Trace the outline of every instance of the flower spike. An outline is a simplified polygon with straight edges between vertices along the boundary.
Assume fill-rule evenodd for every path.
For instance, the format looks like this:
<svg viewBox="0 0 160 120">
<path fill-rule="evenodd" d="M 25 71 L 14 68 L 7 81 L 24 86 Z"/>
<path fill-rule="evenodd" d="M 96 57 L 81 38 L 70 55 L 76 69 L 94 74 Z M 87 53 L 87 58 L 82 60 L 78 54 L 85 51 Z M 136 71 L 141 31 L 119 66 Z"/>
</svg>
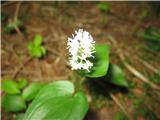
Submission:
<svg viewBox="0 0 160 120">
<path fill-rule="evenodd" d="M 69 49 L 69 51 L 70 59 L 69 57 L 70 64 L 72 68 L 72 70 L 88 70 L 86 71 L 90 72 L 90 70 L 93 65 L 93 63 L 88 59 L 90 58 L 94 58 L 93 54 L 95 51 L 95 42 L 92 37 L 89 33 L 89 32 L 86 31 L 82 29 L 77 30 L 79 31 L 75 31 L 75 35 L 72 35 L 72 38 L 68 38 L 67 49 Z"/>
</svg>

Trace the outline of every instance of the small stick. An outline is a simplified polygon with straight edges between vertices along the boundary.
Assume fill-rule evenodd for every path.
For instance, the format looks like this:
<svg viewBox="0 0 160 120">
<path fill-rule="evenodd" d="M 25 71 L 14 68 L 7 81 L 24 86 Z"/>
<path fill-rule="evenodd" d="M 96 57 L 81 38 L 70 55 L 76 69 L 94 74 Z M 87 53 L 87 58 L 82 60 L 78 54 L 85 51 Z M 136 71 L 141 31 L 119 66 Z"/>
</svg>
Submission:
<svg viewBox="0 0 160 120">
<path fill-rule="evenodd" d="M 18 18 L 19 10 L 20 10 L 21 2 L 19 2 L 16 7 L 16 12 L 15 10 L 14 18 L 13 22 L 16 22 Z M 15 29 L 20 36 L 22 36 L 22 33 L 19 28 L 15 25 L 15 27 L 14 25 Z"/>
<path fill-rule="evenodd" d="M 145 67 L 156 73 L 158 73 L 158 70 L 153 67 L 152 65 L 141 59 L 137 57 L 136 59 L 140 61 L 144 66 L 147 66 Z"/>
<path fill-rule="evenodd" d="M 110 94 L 111 97 L 114 101 L 120 108 L 130 120 L 132 120 L 131 116 L 129 114 L 125 109 L 123 106 L 116 97 L 116 96 L 111 93 Z"/>
<path fill-rule="evenodd" d="M 14 26 L 17 33 L 21 36 L 22 36 L 22 33 L 19 28 L 15 25 L 16 26 Z"/>
<path fill-rule="evenodd" d="M 14 16 L 14 17 L 15 22 L 18 18 L 19 10 L 20 10 L 21 2 L 19 2 L 16 7 L 16 10 Z"/>
<path fill-rule="evenodd" d="M 145 67 L 149 69 L 155 73 L 157 73 L 159 71 L 156 69 L 150 64 L 143 60 L 137 56 L 133 56 L 133 58 L 137 59 L 138 61 L 142 63 Z M 131 56 L 126 52 L 125 53 L 127 56 Z"/>
<path fill-rule="evenodd" d="M 124 56 L 121 54 L 119 54 L 119 56 L 126 68 L 134 75 L 138 78 L 142 80 L 144 82 L 148 84 L 153 88 L 159 90 L 160 90 L 160 87 L 155 84 L 149 80 L 147 79 L 149 78 L 147 78 L 142 74 L 139 72 L 133 67 L 126 62 L 124 60 Z"/>
<path fill-rule="evenodd" d="M 14 80 L 20 71 L 21 70 L 22 70 L 25 65 L 30 61 L 32 60 L 32 57 L 29 57 L 27 60 L 16 69 L 12 76 L 12 80 L 13 78 Z"/>
</svg>

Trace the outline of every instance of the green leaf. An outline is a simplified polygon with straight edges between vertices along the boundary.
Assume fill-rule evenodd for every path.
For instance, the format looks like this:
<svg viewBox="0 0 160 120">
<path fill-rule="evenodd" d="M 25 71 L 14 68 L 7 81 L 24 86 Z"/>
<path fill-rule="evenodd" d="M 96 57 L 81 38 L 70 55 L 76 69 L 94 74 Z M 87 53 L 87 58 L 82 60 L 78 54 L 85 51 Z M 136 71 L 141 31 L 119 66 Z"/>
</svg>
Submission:
<svg viewBox="0 0 160 120">
<path fill-rule="evenodd" d="M 29 86 L 24 89 L 22 95 L 25 100 L 25 101 L 29 101 L 35 98 L 35 97 L 40 90 L 41 88 L 42 90 L 42 87 L 46 84 L 40 83 L 31 83 Z"/>
<path fill-rule="evenodd" d="M 28 45 L 28 50 L 31 51 L 32 51 L 32 50 L 34 46 L 35 45 L 31 42 L 29 42 Z"/>
<path fill-rule="evenodd" d="M 36 36 L 35 34 L 34 41 L 34 45 L 36 46 L 40 46 L 42 43 L 42 36 L 38 34 Z"/>
<path fill-rule="evenodd" d="M 124 73 L 119 66 L 111 64 L 109 68 L 108 75 L 107 77 L 109 81 L 110 82 L 117 85 L 124 87 L 128 87 L 128 84 L 125 78 L 125 74 Z"/>
<path fill-rule="evenodd" d="M 36 46 L 32 43 L 29 43 L 28 47 L 30 55 L 33 57 L 35 57 L 40 58 L 42 55 L 41 46 Z"/>
<path fill-rule="evenodd" d="M 87 77 L 101 77 L 105 75 L 106 75 L 108 69 L 109 63 L 109 45 L 105 44 L 96 44 L 95 49 L 96 47 L 95 60 L 94 62 L 93 60 L 93 66 L 90 73 L 86 74 Z"/>
<path fill-rule="evenodd" d="M 40 48 L 43 55 L 47 54 L 46 53 L 46 50 L 42 45 Z"/>
<path fill-rule="evenodd" d="M 25 79 L 21 79 L 18 81 L 18 85 L 19 89 L 23 89 L 28 83 L 29 82 Z"/>
<path fill-rule="evenodd" d="M 18 112 L 23 110 L 26 109 L 26 105 L 22 97 L 23 96 L 17 95 L 11 95 L 5 94 L 7 95 L 3 96 L 2 101 L 2 106 L 6 111 L 13 112 Z"/>
<path fill-rule="evenodd" d="M 30 54 L 34 57 L 40 58 L 42 55 L 41 49 L 40 46 L 35 46 L 37 47 L 32 48 L 32 53 Z"/>
<path fill-rule="evenodd" d="M 88 105 L 87 100 L 85 96 L 82 92 L 74 92 L 74 87 L 72 83 L 68 81 L 56 81 L 44 87 L 38 94 L 29 107 L 27 111 L 23 120 L 83 120 L 84 117 L 88 109 Z"/>
<path fill-rule="evenodd" d="M 20 93 L 20 91 L 18 87 L 18 85 L 15 81 L 11 80 L 2 80 L 2 90 L 7 93 L 11 94 L 15 94 Z"/>
<path fill-rule="evenodd" d="M 31 41 L 28 45 L 28 48 L 29 52 L 32 57 L 40 58 L 44 55 L 46 54 L 46 49 L 41 45 L 43 41 L 42 40 L 42 36 L 40 35 L 36 35 L 32 43 Z"/>
</svg>

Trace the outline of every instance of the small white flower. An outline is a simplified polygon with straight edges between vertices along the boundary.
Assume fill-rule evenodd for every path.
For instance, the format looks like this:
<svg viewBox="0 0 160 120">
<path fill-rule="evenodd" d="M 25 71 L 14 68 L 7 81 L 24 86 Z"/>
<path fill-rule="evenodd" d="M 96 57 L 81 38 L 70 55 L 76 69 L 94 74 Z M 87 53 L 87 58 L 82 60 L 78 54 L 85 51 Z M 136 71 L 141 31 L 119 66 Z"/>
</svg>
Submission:
<svg viewBox="0 0 160 120">
<path fill-rule="evenodd" d="M 72 35 L 73 38 L 68 38 L 67 49 L 69 49 L 69 51 L 70 59 L 69 57 L 70 64 L 72 68 L 72 70 L 87 70 L 89 72 L 91 67 L 93 66 L 93 63 L 92 63 L 87 59 L 93 57 L 94 58 L 93 54 L 95 51 L 95 42 L 92 37 L 89 33 L 89 32 L 86 31 L 82 29 L 77 30 L 79 31 L 75 31 L 75 35 Z"/>
</svg>

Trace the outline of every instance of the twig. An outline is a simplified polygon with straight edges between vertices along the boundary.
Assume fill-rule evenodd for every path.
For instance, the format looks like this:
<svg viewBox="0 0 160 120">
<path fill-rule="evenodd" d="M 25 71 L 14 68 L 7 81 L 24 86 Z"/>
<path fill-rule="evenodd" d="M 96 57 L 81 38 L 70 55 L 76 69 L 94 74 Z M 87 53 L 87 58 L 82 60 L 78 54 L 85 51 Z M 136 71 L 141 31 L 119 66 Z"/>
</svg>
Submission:
<svg viewBox="0 0 160 120">
<path fill-rule="evenodd" d="M 160 87 L 153 83 L 149 80 L 148 79 L 147 77 L 146 77 L 135 69 L 135 68 L 128 64 L 124 59 L 125 59 L 123 55 L 121 54 L 119 54 L 119 56 L 121 60 L 125 66 L 131 73 L 144 82 L 148 84 L 153 88 L 159 90 L 160 90 Z"/>
<path fill-rule="evenodd" d="M 156 73 L 158 73 L 158 70 L 153 67 L 152 65 L 141 59 L 137 57 L 135 58 L 140 61 L 144 66 L 147 66 L 145 67 Z"/>
<path fill-rule="evenodd" d="M 15 10 L 14 18 L 13 22 L 16 23 L 18 19 L 19 9 L 20 11 L 21 2 L 19 2 L 16 7 L 16 12 Z M 22 36 L 22 34 L 20 30 L 17 26 L 18 25 L 13 26 L 15 27 L 15 29 L 20 36 Z"/>
<path fill-rule="evenodd" d="M 159 71 L 157 69 L 152 66 L 152 65 L 138 57 L 139 56 L 133 56 L 133 58 L 134 58 L 143 64 L 145 67 L 149 69 L 153 72 L 157 73 Z M 123 52 L 125 55 L 129 57 L 130 56 L 127 52 Z"/>
<path fill-rule="evenodd" d="M 27 60 L 16 69 L 12 76 L 12 77 L 14 80 L 20 71 L 21 70 L 22 70 L 25 65 L 30 61 L 32 60 L 32 57 L 29 57 Z"/>
<path fill-rule="evenodd" d="M 123 106 L 116 97 L 116 96 L 111 93 L 110 94 L 111 97 L 114 101 L 120 108 L 130 120 L 132 120 L 131 116 L 129 114 L 125 109 Z"/>
<path fill-rule="evenodd" d="M 14 16 L 14 17 L 15 22 L 18 18 L 19 10 L 20 10 L 21 2 L 19 2 L 16 7 L 16 10 Z"/>
<path fill-rule="evenodd" d="M 16 32 L 20 35 L 18 36 L 22 36 L 22 33 L 19 28 L 15 25 L 15 27 L 14 25 Z"/>
<path fill-rule="evenodd" d="M 119 57 L 125 66 L 131 73 L 144 82 L 148 84 L 153 88 L 159 90 L 160 90 L 160 87 L 155 84 L 152 82 L 146 77 L 138 71 L 133 67 L 126 62 L 125 59 L 124 55 L 121 53 L 123 53 L 120 48 L 119 49 L 116 41 L 112 36 L 108 36 L 109 40 L 110 39 L 117 49 L 117 52 Z"/>
<path fill-rule="evenodd" d="M 119 54 L 119 56 L 126 68 L 134 75 L 138 78 L 144 82 L 148 84 L 153 88 L 159 90 L 160 90 L 160 87 L 152 82 L 146 77 L 137 70 L 132 66 L 128 64 L 125 60 L 122 60 L 124 58 L 122 54 Z"/>
</svg>

